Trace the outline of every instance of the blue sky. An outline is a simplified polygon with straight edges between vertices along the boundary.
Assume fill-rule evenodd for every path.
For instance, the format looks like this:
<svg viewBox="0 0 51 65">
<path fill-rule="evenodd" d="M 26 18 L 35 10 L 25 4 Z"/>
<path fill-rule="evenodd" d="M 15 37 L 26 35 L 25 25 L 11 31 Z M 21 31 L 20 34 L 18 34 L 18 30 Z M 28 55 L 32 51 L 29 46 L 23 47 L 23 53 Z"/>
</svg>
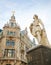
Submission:
<svg viewBox="0 0 51 65">
<path fill-rule="evenodd" d="M 7 24 L 7 20 L 8 22 L 12 14 L 12 11 L 15 10 L 15 15 L 17 22 L 20 26 L 22 30 L 25 29 L 26 26 L 28 29 L 29 36 L 32 38 L 32 35 L 30 34 L 29 27 L 33 20 L 33 15 L 36 14 L 37 14 L 42 21 L 44 23 L 47 35 L 50 43 L 51 43 L 51 28 L 50 30 L 51 26 L 51 0 L 0 0 L 0 28 L 2 28 L 3 27 L 6 22 Z"/>
</svg>

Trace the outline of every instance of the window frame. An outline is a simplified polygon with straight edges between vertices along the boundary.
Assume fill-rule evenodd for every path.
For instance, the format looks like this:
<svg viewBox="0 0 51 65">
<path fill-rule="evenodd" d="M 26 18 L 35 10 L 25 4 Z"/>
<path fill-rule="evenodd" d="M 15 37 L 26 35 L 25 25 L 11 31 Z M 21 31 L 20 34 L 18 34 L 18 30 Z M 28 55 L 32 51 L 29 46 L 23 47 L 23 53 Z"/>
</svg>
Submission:
<svg viewBox="0 0 51 65">
<path fill-rule="evenodd" d="M 15 57 L 15 49 L 5 49 L 5 51 L 4 56 L 8 57 L 12 57 L 10 58 Z"/>
<path fill-rule="evenodd" d="M 13 40 L 6 40 L 6 46 L 15 46 L 15 41 Z"/>
</svg>

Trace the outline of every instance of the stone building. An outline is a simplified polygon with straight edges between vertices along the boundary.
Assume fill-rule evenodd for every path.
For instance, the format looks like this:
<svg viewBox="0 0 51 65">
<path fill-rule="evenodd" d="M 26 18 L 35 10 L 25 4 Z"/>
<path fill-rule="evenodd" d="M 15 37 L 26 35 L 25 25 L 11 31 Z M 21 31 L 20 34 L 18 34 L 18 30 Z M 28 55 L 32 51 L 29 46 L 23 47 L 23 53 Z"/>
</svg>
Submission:
<svg viewBox="0 0 51 65">
<path fill-rule="evenodd" d="M 36 46 L 32 48 L 27 51 L 28 63 L 28 65 L 51 65 L 51 48 L 41 45 L 37 45 L 39 46 Z"/>
<path fill-rule="evenodd" d="M 7 21 L 7 24 L 4 25 L 3 30 L 0 29 L 0 65 L 26 65 L 27 63 L 26 50 L 27 50 L 32 47 L 32 43 L 28 36 L 27 31 L 26 29 L 22 31 L 21 32 L 20 27 L 16 22 L 16 20 L 14 14 L 13 14 L 10 19 L 8 23 Z"/>
</svg>

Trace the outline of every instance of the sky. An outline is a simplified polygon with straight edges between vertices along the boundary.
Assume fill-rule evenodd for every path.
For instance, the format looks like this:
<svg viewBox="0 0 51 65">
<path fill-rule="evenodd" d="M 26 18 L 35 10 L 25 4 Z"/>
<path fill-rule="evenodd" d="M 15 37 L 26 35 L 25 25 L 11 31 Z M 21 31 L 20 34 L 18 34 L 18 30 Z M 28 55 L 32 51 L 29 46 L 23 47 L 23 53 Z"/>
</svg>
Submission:
<svg viewBox="0 0 51 65">
<path fill-rule="evenodd" d="M 5 23 L 6 24 L 8 22 L 12 14 L 12 11 L 15 11 L 16 22 L 20 25 L 21 30 L 22 30 L 26 29 L 24 28 L 27 27 L 29 37 L 32 39 L 33 39 L 33 37 L 31 33 L 30 32 L 29 27 L 32 22 L 33 22 L 33 18 L 34 14 L 37 14 L 38 16 L 42 21 L 45 27 L 48 39 L 51 44 L 51 28 L 50 30 L 51 26 L 51 0 L 0 0 L 0 29 L 2 29 Z"/>
</svg>

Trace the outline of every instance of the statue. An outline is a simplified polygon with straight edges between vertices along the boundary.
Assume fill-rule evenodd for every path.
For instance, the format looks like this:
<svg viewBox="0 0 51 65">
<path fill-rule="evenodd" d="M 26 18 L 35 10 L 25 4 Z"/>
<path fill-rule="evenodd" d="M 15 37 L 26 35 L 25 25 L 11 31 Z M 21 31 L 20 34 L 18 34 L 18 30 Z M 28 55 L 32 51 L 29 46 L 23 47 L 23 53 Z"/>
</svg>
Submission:
<svg viewBox="0 0 51 65">
<path fill-rule="evenodd" d="M 30 27 L 30 31 L 33 36 L 37 39 L 38 43 L 46 46 L 49 46 L 49 44 L 46 33 L 44 26 L 44 25 L 40 19 L 39 19 L 37 15 L 34 15 L 33 18 L 34 19 L 33 23 L 31 23 Z"/>
</svg>

